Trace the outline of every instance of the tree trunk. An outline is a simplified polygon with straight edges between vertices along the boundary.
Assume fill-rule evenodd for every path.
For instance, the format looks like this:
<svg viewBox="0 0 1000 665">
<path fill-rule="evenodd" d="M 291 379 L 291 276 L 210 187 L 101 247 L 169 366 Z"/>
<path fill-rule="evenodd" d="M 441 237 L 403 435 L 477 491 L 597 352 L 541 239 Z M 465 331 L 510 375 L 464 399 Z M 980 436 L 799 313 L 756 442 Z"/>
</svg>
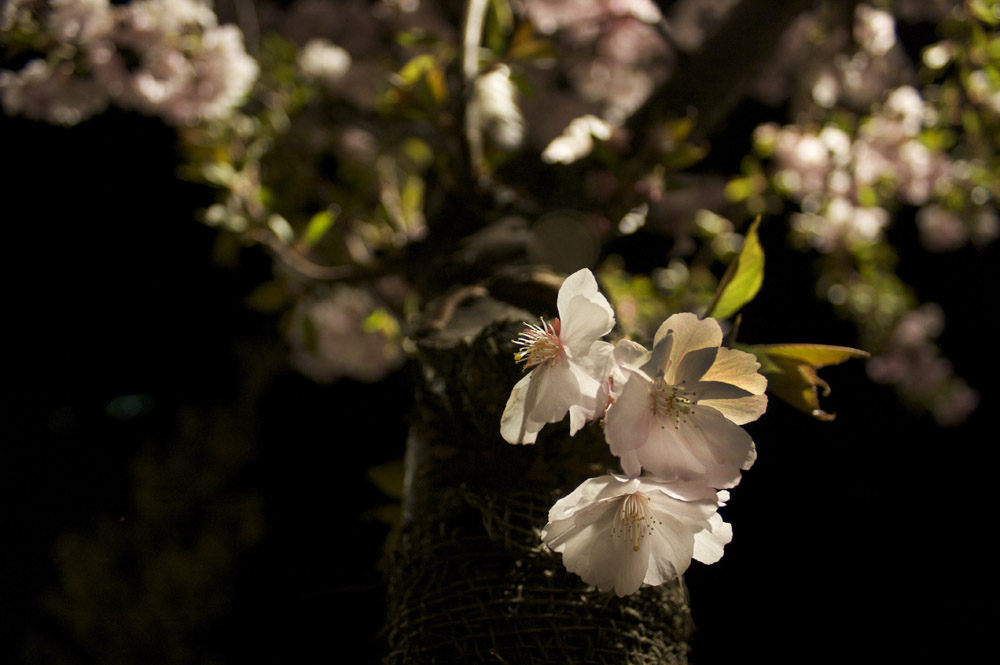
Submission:
<svg viewBox="0 0 1000 665">
<path fill-rule="evenodd" d="M 550 663 L 564 665 L 571 663 L 687 663 L 687 643 L 693 627 L 683 583 L 679 581 L 622 598 L 594 590 L 563 568 L 560 555 L 543 548 L 539 536 L 552 504 L 587 478 L 617 467 L 596 424 L 570 438 L 565 423 L 547 426 L 535 445 L 516 446 L 505 443 L 499 433 L 500 413 L 520 370 L 513 362 L 514 338 L 523 322 L 537 317 L 484 295 L 465 300 L 446 325 L 418 339 L 420 376 L 416 408 L 407 445 L 405 498 L 399 542 L 390 555 L 388 663 Z"/>
</svg>

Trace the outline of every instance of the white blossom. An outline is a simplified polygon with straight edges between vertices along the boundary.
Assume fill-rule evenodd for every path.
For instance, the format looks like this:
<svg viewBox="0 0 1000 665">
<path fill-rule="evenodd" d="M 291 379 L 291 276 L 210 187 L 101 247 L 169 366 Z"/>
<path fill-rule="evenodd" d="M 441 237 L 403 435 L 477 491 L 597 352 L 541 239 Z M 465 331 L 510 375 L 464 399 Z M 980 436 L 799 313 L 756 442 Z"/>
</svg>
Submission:
<svg viewBox="0 0 1000 665">
<path fill-rule="evenodd" d="M 605 386 L 613 367 L 612 344 L 599 340 L 611 330 L 615 322 L 613 311 L 607 300 L 598 290 L 596 279 L 589 270 L 583 269 L 569 276 L 560 288 L 557 300 L 559 318 L 539 324 L 528 324 L 516 341 L 522 347 L 514 357 L 530 371 L 513 388 L 501 419 L 501 434 L 507 442 L 516 444 L 533 443 L 539 430 L 548 422 L 557 422 L 570 413 L 570 433 L 574 434 L 588 421 L 602 416 L 607 403 L 607 393 Z"/>
<path fill-rule="evenodd" d="M 709 565 L 723 556 L 723 547 L 733 539 L 730 525 L 722 521 L 716 510 L 728 499 L 728 494 L 700 486 L 673 484 L 646 477 L 627 478 L 619 475 L 607 475 L 587 480 L 553 506 L 541 538 L 551 549 L 562 554 L 565 567 L 602 591 L 613 591 L 619 596 L 633 594 L 643 584 L 654 586 L 669 582 L 686 571 L 693 559 Z"/>
<path fill-rule="evenodd" d="M 242 32 L 234 25 L 218 26 L 215 15 L 207 4 L 193 0 L 140 0 L 120 8 L 109 41 L 89 48 L 89 61 L 96 75 L 118 105 L 157 115 L 174 124 L 191 124 L 200 120 L 224 117 L 243 100 L 256 79 L 259 70 L 256 61 L 245 51 Z M 125 53 L 130 53 L 138 62 L 134 67 L 127 64 Z"/>
<path fill-rule="evenodd" d="M 50 35 L 60 43 L 86 46 L 106 38 L 112 27 L 113 17 L 108 0 L 50 0 L 51 12 L 47 19 L 46 26 Z"/>
<path fill-rule="evenodd" d="M 858 5 L 856 9 L 854 31 L 856 41 L 867 51 L 875 56 L 884 56 L 896 43 L 895 21 L 892 15 L 886 12 L 867 5 Z"/>
<path fill-rule="evenodd" d="M 739 426 L 757 419 L 766 409 L 766 378 L 757 372 L 759 364 L 752 354 L 722 347 L 722 330 L 714 319 L 699 320 L 692 312 L 672 315 L 663 323 L 655 336 L 653 350 L 639 367 L 625 367 L 629 377 L 616 401 L 607 409 L 605 433 L 612 452 L 620 457 L 624 472 L 635 477 L 644 469 L 665 480 L 700 481 L 714 488 L 732 487 L 739 482 L 741 469 L 749 469 L 756 456 L 753 439 Z"/>
<path fill-rule="evenodd" d="M 12 115 L 21 114 L 30 119 L 68 126 L 76 124 L 106 109 L 108 98 L 101 86 L 93 79 L 76 76 L 73 63 L 65 61 L 52 65 L 39 57 L 30 61 L 18 72 L 0 71 L 0 100 L 6 113 Z"/>
<path fill-rule="evenodd" d="M 319 38 L 311 40 L 305 44 L 298 57 L 297 64 L 305 76 L 326 86 L 332 88 L 344 77 L 351 65 L 351 56 L 346 50 L 325 39 Z"/>
<path fill-rule="evenodd" d="M 588 155 L 594 147 L 593 139 L 606 140 L 610 138 L 612 133 L 612 126 L 606 121 L 590 114 L 574 118 L 560 136 L 552 140 L 540 156 L 545 163 L 559 163 L 570 164 Z"/>
<path fill-rule="evenodd" d="M 344 376 L 367 382 L 376 382 L 401 366 L 405 359 L 399 344 L 388 329 L 393 322 L 388 315 L 381 316 L 377 301 L 367 290 L 347 285 L 336 285 L 328 297 L 321 299 L 302 299 L 293 311 L 293 318 L 289 333 L 291 363 L 307 377 L 320 383 L 330 383 Z"/>
<path fill-rule="evenodd" d="M 524 140 L 524 120 L 517 102 L 517 90 L 510 76 L 510 69 L 505 65 L 497 65 L 476 78 L 473 84 L 473 92 L 467 112 L 477 119 L 478 130 L 489 135 L 490 139 L 500 147 L 506 150 L 516 150 Z"/>
</svg>

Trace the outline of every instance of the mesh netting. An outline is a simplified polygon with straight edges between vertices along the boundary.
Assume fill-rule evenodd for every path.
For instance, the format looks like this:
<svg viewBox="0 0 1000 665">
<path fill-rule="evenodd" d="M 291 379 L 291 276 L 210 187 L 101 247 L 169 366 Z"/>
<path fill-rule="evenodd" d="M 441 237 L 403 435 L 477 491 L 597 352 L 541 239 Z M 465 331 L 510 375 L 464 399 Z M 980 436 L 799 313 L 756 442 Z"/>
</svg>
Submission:
<svg viewBox="0 0 1000 665">
<path fill-rule="evenodd" d="M 484 495 L 459 487 L 441 498 L 437 515 L 407 527 L 393 562 L 391 651 L 387 663 L 608 663 L 660 664 L 685 663 L 691 620 L 682 583 L 644 589 L 638 594 L 622 599 L 595 591 L 563 569 L 560 556 L 541 547 L 538 533 L 553 499 L 539 494 Z"/>
<path fill-rule="evenodd" d="M 495 323 L 479 328 L 474 335 L 460 325 L 461 335 L 441 335 L 422 341 L 422 384 L 407 450 L 407 481 L 404 517 L 397 544 L 389 554 L 388 664 L 433 663 L 595 663 L 666 664 L 687 663 L 687 643 L 693 627 L 682 581 L 643 590 L 626 598 L 598 592 L 564 569 L 560 555 L 545 549 L 538 535 L 554 502 L 586 478 L 603 473 L 615 463 L 599 430 L 590 429 L 570 438 L 562 427 L 545 428 L 534 446 L 510 446 L 499 437 L 499 415 L 520 370 L 510 361 L 517 324 Z M 487 309 L 480 316 L 494 321 L 502 317 Z"/>
</svg>

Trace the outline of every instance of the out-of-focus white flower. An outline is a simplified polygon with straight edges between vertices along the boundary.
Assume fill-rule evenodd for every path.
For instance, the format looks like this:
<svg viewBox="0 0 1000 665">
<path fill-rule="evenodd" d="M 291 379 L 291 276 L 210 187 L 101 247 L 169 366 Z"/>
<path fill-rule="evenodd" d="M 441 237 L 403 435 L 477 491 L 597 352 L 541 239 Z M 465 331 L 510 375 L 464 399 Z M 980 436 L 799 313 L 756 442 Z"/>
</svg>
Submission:
<svg viewBox="0 0 1000 665">
<path fill-rule="evenodd" d="M 837 166 L 843 166 L 849 163 L 851 156 L 851 151 L 852 141 L 848 134 L 841 129 L 832 125 L 827 125 L 818 133 L 818 139 L 829 152 Z"/>
<path fill-rule="evenodd" d="M 928 148 L 921 142 L 915 139 L 906 142 L 899 147 L 898 156 L 899 163 L 897 188 L 902 199 L 913 205 L 920 205 L 926 202 L 939 188 L 944 189 L 951 179 L 950 161 L 946 155 Z"/>
<path fill-rule="evenodd" d="M 721 347 L 722 332 L 718 322 L 711 318 L 700 320 L 693 313 L 679 313 L 668 318 L 657 331 L 652 352 L 640 368 L 625 367 L 629 377 L 616 401 L 609 407 L 605 420 L 605 435 L 613 453 L 620 457 L 624 472 L 635 477 L 644 468 L 662 479 L 688 481 L 701 480 L 711 487 L 720 488 L 732 487 L 739 482 L 741 469 L 749 469 L 756 457 L 753 439 L 739 426 L 757 419 L 767 409 L 766 378 L 757 372 L 759 364 L 752 354 Z"/>
<path fill-rule="evenodd" d="M 507 442 L 517 444 L 534 443 L 538 432 L 547 423 L 560 421 L 570 412 L 570 433 L 575 434 L 586 422 L 601 416 L 607 404 L 606 384 L 613 365 L 611 344 L 599 339 L 611 331 L 615 321 L 613 311 L 607 300 L 598 290 L 596 279 L 589 270 L 583 269 L 569 276 L 560 288 L 557 300 L 559 318 L 538 325 L 529 323 L 516 341 L 523 346 L 515 358 L 531 371 L 514 386 L 501 419 L 501 434 Z"/>
<path fill-rule="evenodd" d="M 992 82 L 986 71 L 980 69 L 970 73 L 967 80 L 967 88 L 972 99 L 982 104 L 989 110 L 995 114 L 1000 114 L 1000 90 Z"/>
<path fill-rule="evenodd" d="M 398 341 L 392 338 L 394 321 L 391 316 L 379 309 L 376 301 L 367 290 L 338 284 L 328 298 L 301 301 L 296 308 L 289 336 L 292 364 L 312 380 L 322 383 L 329 383 L 343 376 L 369 382 L 377 381 L 401 366 L 405 358 Z"/>
<path fill-rule="evenodd" d="M 587 114 L 572 120 L 560 136 L 550 142 L 541 155 L 543 161 L 547 163 L 561 163 L 568 164 L 576 161 L 588 155 L 593 149 L 593 139 L 606 140 L 611 137 L 612 129 L 610 123 L 591 114 Z"/>
<path fill-rule="evenodd" d="M 656 24 L 662 17 L 659 7 L 651 0 L 535 0 L 525 3 L 525 10 L 529 18 L 541 34 L 551 34 L 563 28 L 574 27 L 581 23 L 592 23 L 617 17 L 631 17 L 649 24 Z"/>
<path fill-rule="evenodd" d="M 138 33 L 157 39 L 168 38 L 172 35 L 179 34 L 182 30 L 194 27 L 208 28 L 217 26 L 217 18 L 209 3 L 202 0 L 135 0 L 124 7 L 128 14 L 130 27 Z"/>
<path fill-rule="evenodd" d="M 517 90 L 510 78 L 510 69 L 505 65 L 497 65 L 476 78 L 473 85 L 473 93 L 467 112 L 476 116 L 479 131 L 488 134 L 495 144 L 506 150 L 515 150 L 522 144 L 524 137 L 524 121 L 517 103 Z"/>
<path fill-rule="evenodd" d="M 774 139 L 774 151 L 780 170 L 777 176 L 782 186 L 789 190 L 791 194 L 800 197 L 810 193 L 822 191 L 825 187 L 827 177 L 833 167 L 830 150 L 819 137 L 791 126 L 780 129 Z"/>
<path fill-rule="evenodd" d="M 937 423 L 943 426 L 954 426 L 964 421 L 979 403 L 979 394 L 954 374 L 952 365 L 941 353 L 940 348 L 933 340 L 941 334 L 945 324 L 943 311 L 938 304 L 927 303 L 899 318 L 886 346 L 878 356 L 872 358 L 868 365 L 869 376 L 876 382 L 894 384 L 903 396 L 930 409 Z"/>
<path fill-rule="evenodd" d="M 885 110 L 890 114 L 894 114 L 900 121 L 907 136 L 912 137 L 917 135 L 922 127 L 924 119 L 927 114 L 926 104 L 918 91 L 911 86 L 902 86 L 892 91 L 885 102 Z"/>
<path fill-rule="evenodd" d="M 635 593 L 643 583 L 653 586 L 669 582 L 687 570 L 693 558 L 708 565 L 722 558 L 724 545 L 732 540 L 732 529 L 716 512 L 728 498 L 727 492 L 717 492 L 703 486 L 683 486 L 645 477 L 628 478 L 616 475 L 607 475 L 587 480 L 551 508 L 548 522 L 542 532 L 542 539 L 553 550 L 562 554 L 565 567 L 602 591 L 614 591 L 619 597 Z"/>
<path fill-rule="evenodd" d="M 975 213 L 972 217 L 970 227 L 970 234 L 973 242 L 979 245 L 985 245 L 995 240 L 1000 234 L 1000 219 L 995 209 L 984 209 Z"/>
<path fill-rule="evenodd" d="M 868 52 L 875 56 L 884 56 L 896 44 L 895 21 L 891 14 L 864 4 L 856 6 L 854 33 L 856 41 Z"/>
<path fill-rule="evenodd" d="M 113 17 L 108 0 L 50 0 L 51 11 L 46 22 L 46 27 L 49 34 L 62 44 L 68 43 L 84 47 L 105 38 L 112 28 Z"/>
<path fill-rule="evenodd" d="M 168 118 L 181 123 L 188 123 L 201 119 L 211 119 L 225 116 L 243 100 L 250 90 L 258 75 L 258 66 L 255 59 L 245 52 L 242 32 L 236 25 L 225 25 L 207 31 L 203 34 L 200 47 L 190 55 L 191 77 L 183 93 L 165 107 Z"/>
<path fill-rule="evenodd" d="M 322 38 L 318 38 L 308 41 L 299 54 L 297 62 L 300 69 L 307 77 L 328 87 L 333 87 L 344 77 L 351 65 L 351 58 L 349 53 L 344 49 Z"/>
<path fill-rule="evenodd" d="M 109 100 L 102 86 L 92 79 L 75 76 L 73 63 L 65 61 L 53 65 L 41 59 L 30 60 L 19 72 L 0 71 L 0 98 L 5 112 L 11 115 L 21 114 L 30 119 L 68 126 L 76 124 L 105 109 Z"/>
<path fill-rule="evenodd" d="M 117 104 L 162 117 L 173 124 L 191 124 L 199 120 L 220 118 L 230 113 L 248 93 L 258 75 L 258 64 L 245 50 L 242 32 L 234 25 L 218 26 L 215 15 L 207 4 L 194 0 L 138 0 L 118 9 L 113 30 L 108 40 L 88 49 L 89 62 L 98 78 Z M 126 52 L 137 60 L 135 65 L 126 64 Z"/>
</svg>

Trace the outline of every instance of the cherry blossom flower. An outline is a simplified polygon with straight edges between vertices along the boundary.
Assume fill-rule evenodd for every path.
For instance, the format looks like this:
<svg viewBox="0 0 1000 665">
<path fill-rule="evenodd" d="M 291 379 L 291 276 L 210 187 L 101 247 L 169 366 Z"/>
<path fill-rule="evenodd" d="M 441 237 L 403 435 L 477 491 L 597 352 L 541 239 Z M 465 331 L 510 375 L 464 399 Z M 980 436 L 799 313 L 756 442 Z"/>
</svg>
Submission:
<svg viewBox="0 0 1000 665">
<path fill-rule="evenodd" d="M 637 476 L 643 468 L 666 480 L 699 480 L 714 488 L 732 487 L 739 482 L 741 469 L 749 469 L 756 456 L 753 440 L 739 425 L 756 420 L 766 409 L 766 378 L 757 372 L 759 364 L 752 354 L 722 347 L 722 330 L 714 319 L 699 320 L 693 313 L 678 313 L 663 322 L 655 337 L 653 350 L 641 367 L 624 367 L 629 376 L 620 395 L 608 410 L 605 422 L 605 435 L 613 453 L 620 457 L 623 469 L 629 476 Z"/>
<path fill-rule="evenodd" d="M 304 75 L 309 79 L 317 82 L 330 89 L 334 89 L 348 71 L 351 65 L 351 58 L 349 53 L 344 49 L 323 38 L 317 38 L 311 40 L 304 45 L 297 59 L 297 64 Z"/>
<path fill-rule="evenodd" d="M 501 434 L 509 443 L 520 444 L 533 443 L 544 424 L 559 421 L 570 412 L 570 433 L 575 434 L 586 422 L 601 416 L 607 403 L 607 393 L 604 388 L 613 366 L 613 345 L 599 339 L 610 332 L 615 322 L 613 311 L 607 300 L 598 290 L 596 279 L 589 270 L 583 269 L 569 276 L 560 288 L 557 300 L 559 318 L 539 324 L 528 324 L 515 341 L 522 345 L 515 358 L 531 371 L 514 386 L 501 419 Z"/>
<path fill-rule="evenodd" d="M 602 591 L 614 590 L 619 597 L 635 593 L 643 583 L 653 586 L 669 582 L 686 571 L 692 558 L 709 565 L 723 556 L 723 546 L 732 540 L 732 527 L 723 521 L 716 511 L 728 498 L 727 491 L 717 492 L 702 485 L 673 484 L 647 477 L 628 478 L 618 475 L 605 475 L 587 480 L 570 494 L 556 502 L 549 513 L 549 520 L 542 532 L 542 539 L 553 550 L 562 554 L 565 567 Z"/>
</svg>

